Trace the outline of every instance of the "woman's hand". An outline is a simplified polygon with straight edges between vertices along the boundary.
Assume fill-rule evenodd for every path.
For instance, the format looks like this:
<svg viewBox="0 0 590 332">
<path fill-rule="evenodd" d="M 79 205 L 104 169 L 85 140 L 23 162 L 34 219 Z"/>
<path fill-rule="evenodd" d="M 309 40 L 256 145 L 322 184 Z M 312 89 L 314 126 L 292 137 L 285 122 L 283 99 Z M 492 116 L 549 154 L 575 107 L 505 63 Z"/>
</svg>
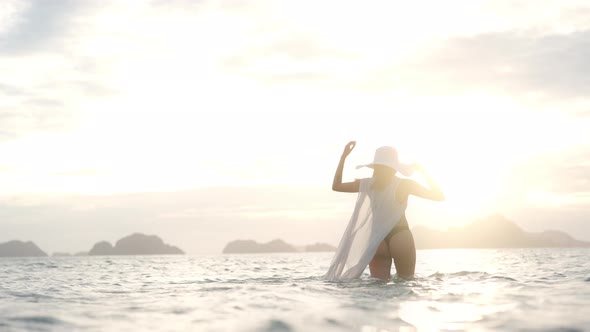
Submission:
<svg viewBox="0 0 590 332">
<path fill-rule="evenodd" d="M 342 154 L 342 158 L 346 158 L 351 152 L 354 148 L 356 144 L 356 141 L 349 141 L 351 142 L 347 143 Z"/>
<path fill-rule="evenodd" d="M 420 197 L 436 201 L 441 201 L 445 199 L 445 197 L 442 191 L 436 182 L 432 178 L 424 169 L 420 164 L 416 163 L 411 165 L 416 171 L 421 173 L 422 177 L 426 180 L 429 188 L 424 187 L 416 182 L 417 181 L 409 180 L 411 184 L 409 193 L 414 195 Z"/>
</svg>

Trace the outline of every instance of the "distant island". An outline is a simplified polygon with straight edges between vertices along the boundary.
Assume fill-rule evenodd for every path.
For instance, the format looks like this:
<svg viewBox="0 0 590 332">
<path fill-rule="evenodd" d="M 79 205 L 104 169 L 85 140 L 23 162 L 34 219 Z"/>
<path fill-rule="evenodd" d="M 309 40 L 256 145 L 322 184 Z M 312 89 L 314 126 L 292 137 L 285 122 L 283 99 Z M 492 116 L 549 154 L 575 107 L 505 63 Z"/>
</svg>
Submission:
<svg viewBox="0 0 590 332">
<path fill-rule="evenodd" d="M 278 253 L 301 252 L 312 252 L 331 251 L 335 251 L 336 247 L 323 243 L 318 243 L 306 246 L 301 249 L 284 241 L 280 239 L 276 239 L 266 243 L 259 243 L 253 240 L 237 240 L 229 242 L 222 251 L 224 254 L 249 253 Z"/>
<path fill-rule="evenodd" d="M 34 243 L 30 241 L 26 242 L 15 240 L 3 243 L 0 243 L 0 257 L 44 257 L 48 255 L 43 251 Z"/>
<path fill-rule="evenodd" d="M 314 244 L 305 246 L 304 249 L 305 252 L 332 252 L 336 251 L 336 247 L 329 244 L 323 243 L 316 243 Z"/>
<path fill-rule="evenodd" d="M 542 247 L 590 247 L 590 242 L 576 240 L 565 232 L 550 230 L 538 233 L 532 232 L 526 232 L 513 222 L 501 215 L 496 214 L 459 228 L 452 228 L 446 231 L 439 231 L 420 226 L 413 228 L 412 231 L 415 241 L 417 249 L 465 248 L 519 248 Z"/>
<path fill-rule="evenodd" d="M 162 239 L 154 235 L 146 235 L 139 233 L 135 233 L 118 240 L 114 246 L 110 243 L 106 241 L 102 241 L 95 244 L 89 252 L 78 252 L 74 254 L 63 252 L 57 252 L 53 253 L 53 257 L 85 256 L 108 255 L 171 255 L 185 254 L 182 250 L 177 247 L 164 243 Z M 14 240 L 0 244 L 0 257 L 44 257 L 48 256 L 45 252 L 40 249 L 36 244 L 30 241 L 26 242 Z"/>
<path fill-rule="evenodd" d="M 135 233 L 121 239 L 116 242 L 115 246 L 106 241 L 97 242 L 87 254 L 91 256 L 102 255 L 157 255 L 180 254 L 185 254 L 182 250 L 177 247 L 166 244 L 158 236 L 152 235 L 146 235 L 139 233 Z"/>
</svg>

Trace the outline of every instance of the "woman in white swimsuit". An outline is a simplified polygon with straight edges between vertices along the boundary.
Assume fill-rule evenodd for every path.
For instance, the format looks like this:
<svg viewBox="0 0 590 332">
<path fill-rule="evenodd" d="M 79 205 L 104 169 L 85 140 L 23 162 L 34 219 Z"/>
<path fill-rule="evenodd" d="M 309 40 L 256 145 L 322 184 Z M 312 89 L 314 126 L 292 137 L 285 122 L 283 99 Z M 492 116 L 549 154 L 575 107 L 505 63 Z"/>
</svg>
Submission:
<svg viewBox="0 0 590 332">
<path fill-rule="evenodd" d="M 342 183 L 342 175 L 345 160 L 357 143 L 352 141 L 346 145 L 341 157 L 334 177 L 332 189 L 339 192 L 359 193 L 354 212 L 325 277 L 329 280 L 347 280 L 360 277 L 365 268 L 369 265 L 371 277 L 387 280 L 391 278 L 392 259 L 399 277 L 410 280 L 414 275 L 416 255 L 414 240 L 405 216 L 408 197 L 412 195 L 435 201 L 444 201 L 444 195 L 432 178 L 417 164 L 409 166 L 399 162 L 396 150 L 390 147 L 382 147 L 376 150 L 374 162 L 362 166 L 370 167 L 374 170 L 372 178 L 358 179 L 353 182 Z M 396 177 L 396 171 L 409 177 L 415 170 L 419 171 L 427 182 L 428 188 L 421 185 L 413 180 Z"/>
</svg>

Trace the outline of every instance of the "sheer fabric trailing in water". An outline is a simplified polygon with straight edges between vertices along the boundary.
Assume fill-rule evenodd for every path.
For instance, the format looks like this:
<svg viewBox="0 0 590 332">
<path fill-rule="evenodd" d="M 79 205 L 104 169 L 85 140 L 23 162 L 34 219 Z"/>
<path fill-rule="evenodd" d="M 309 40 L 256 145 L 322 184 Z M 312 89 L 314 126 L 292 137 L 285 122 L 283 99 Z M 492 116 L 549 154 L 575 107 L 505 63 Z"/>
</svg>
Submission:
<svg viewBox="0 0 590 332">
<path fill-rule="evenodd" d="M 359 278 L 373 257 L 379 245 L 393 228 L 401 219 L 405 212 L 407 204 L 398 202 L 395 198 L 396 190 L 401 178 L 394 177 L 391 183 L 384 189 L 380 191 L 373 190 L 373 178 L 360 179 L 359 192 L 353 213 L 326 274 L 324 278 L 330 281 L 341 281 Z"/>
</svg>

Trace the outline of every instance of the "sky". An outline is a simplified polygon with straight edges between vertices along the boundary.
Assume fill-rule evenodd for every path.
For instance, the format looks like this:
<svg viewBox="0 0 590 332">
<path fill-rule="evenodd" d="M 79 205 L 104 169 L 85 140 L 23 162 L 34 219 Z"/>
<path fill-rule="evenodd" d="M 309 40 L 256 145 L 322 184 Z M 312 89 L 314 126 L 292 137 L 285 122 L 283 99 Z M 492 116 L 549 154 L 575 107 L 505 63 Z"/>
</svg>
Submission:
<svg viewBox="0 0 590 332">
<path fill-rule="evenodd" d="M 344 181 L 372 175 L 353 166 L 371 161 L 377 146 L 396 146 L 403 162 L 420 162 L 442 187 L 447 200 L 435 203 L 412 197 L 407 212 L 410 224 L 447 230 L 499 212 L 527 231 L 562 230 L 581 240 L 590 240 L 590 63 L 590 6 L 587 1 L 362 1 L 103 1 L 0 1 L 0 241 L 32 240 L 48 253 L 86 251 L 99 240 L 115 241 L 134 232 L 154 234 L 192 254 L 219 253 L 227 242 L 237 239 L 264 241 L 280 238 L 298 245 L 322 242 L 337 244 L 354 206 L 355 195 L 331 192 L 331 180 L 344 145 L 351 140 L 358 141 L 345 166 Z"/>
</svg>

